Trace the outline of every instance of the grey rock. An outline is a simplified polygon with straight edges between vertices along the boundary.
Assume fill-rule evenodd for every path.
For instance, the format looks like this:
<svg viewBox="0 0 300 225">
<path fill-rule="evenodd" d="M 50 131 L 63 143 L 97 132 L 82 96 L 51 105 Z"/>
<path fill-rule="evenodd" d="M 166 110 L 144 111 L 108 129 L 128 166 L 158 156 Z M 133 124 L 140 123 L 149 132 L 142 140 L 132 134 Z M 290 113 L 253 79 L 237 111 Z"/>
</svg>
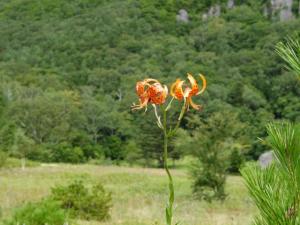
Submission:
<svg viewBox="0 0 300 225">
<path fill-rule="evenodd" d="M 260 155 L 259 160 L 258 158 L 259 165 L 262 167 L 260 168 L 265 168 L 269 166 L 273 161 L 275 159 L 275 155 L 274 155 L 273 151 L 269 151 L 267 152 L 266 152 Z"/>
<path fill-rule="evenodd" d="M 221 6 L 217 4 L 218 5 L 215 5 L 211 6 L 208 12 L 208 16 L 211 17 L 219 17 L 221 13 Z"/>
<path fill-rule="evenodd" d="M 189 21 L 188 12 L 184 9 L 180 9 L 177 15 L 176 14 L 176 18 L 178 22 L 182 22 L 187 23 Z"/>
<path fill-rule="evenodd" d="M 203 14 L 202 16 L 202 20 L 205 21 L 209 19 L 210 18 L 215 17 L 219 17 L 221 14 L 221 6 L 218 4 L 211 6 L 208 11 L 208 12 Z"/>
<path fill-rule="evenodd" d="M 278 15 L 281 22 L 282 21 L 286 21 L 294 18 L 292 11 L 293 0 L 271 0 L 271 7 L 272 15 Z"/>
<path fill-rule="evenodd" d="M 230 9 L 234 8 L 235 4 L 234 0 L 228 0 L 227 4 L 227 8 Z"/>
</svg>

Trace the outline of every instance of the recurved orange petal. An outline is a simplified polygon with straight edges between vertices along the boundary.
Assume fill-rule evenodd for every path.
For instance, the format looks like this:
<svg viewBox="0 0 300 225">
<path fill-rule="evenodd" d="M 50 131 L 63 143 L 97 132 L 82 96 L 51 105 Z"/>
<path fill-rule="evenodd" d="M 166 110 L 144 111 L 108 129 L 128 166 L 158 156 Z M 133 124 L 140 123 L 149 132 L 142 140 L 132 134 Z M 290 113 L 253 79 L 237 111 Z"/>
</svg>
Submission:
<svg viewBox="0 0 300 225">
<path fill-rule="evenodd" d="M 138 96 L 142 96 L 145 92 L 145 82 L 144 81 L 140 81 L 136 83 L 136 91 Z"/>
<path fill-rule="evenodd" d="M 188 97 L 187 102 L 188 105 L 192 106 L 192 108 L 194 108 L 196 110 L 201 110 L 202 108 L 202 106 L 200 105 L 198 105 L 193 102 L 191 97 Z"/>
<path fill-rule="evenodd" d="M 154 83 L 159 83 L 159 81 L 155 79 L 149 78 L 148 78 L 144 80 L 144 82 L 149 84 L 153 82 Z"/>
<path fill-rule="evenodd" d="M 187 77 L 191 85 L 191 90 L 189 92 L 189 96 L 193 96 L 197 94 L 199 90 L 197 82 L 194 77 L 190 74 L 188 72 L 187 76 L 188 75 Z"/>
<path fill-rule="evenodd" d="M 136 110 L 140 109 L 145 108 L 147 109 L 147 105 L 149 101 L 149 100 L 148 96 L 144 95 L 145 96 L 141 96 L 139 99 L 139 103 L 138 105 L 134 105 L 130 108 L 132 108 L 132 110 Z"/>
<path fill-rule="evenodd" d="M 179 79 L 178 79 L 172 84 L 170 92 L 171 96 L 179 100 L 182 100 L 184 96 L 183 88 L 182 87 L 184 83 L 185 82 Z"/>
<path fill-rule="evenodd" d="M 207 85 L 207 82 L 205 76 L 201 74 L 199 74 L 200 78 L 202 81 L 202 89 L 199 91 L 198 92 L 196 95 L 202 94 L 206 89 Z"/>
</svg>

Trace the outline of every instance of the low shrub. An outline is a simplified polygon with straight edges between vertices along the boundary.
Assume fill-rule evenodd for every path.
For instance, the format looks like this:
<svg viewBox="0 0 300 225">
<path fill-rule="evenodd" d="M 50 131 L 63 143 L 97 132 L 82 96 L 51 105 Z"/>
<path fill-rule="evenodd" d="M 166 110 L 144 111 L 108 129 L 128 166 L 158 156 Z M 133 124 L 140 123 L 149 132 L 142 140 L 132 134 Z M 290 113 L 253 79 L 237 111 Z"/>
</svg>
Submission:
<svg viewBox="0 0 300 225">
<path fill-rule="evenodd" d="M 191 169 L 193 180 L 193 191 L 196 197 L 204 200 L 210 202 L 213 200 L 224 200 L 227 196 L 225 192 L 226 172 L 226 167 L 222 164 L 224 164 L 222 160 L 218 160 L 217 158 L 213 157 L 212 158 L 208 157 L 206 162 L 203 160 L 194 164 L 192 170 Z"/>
<path fill-rule="evenodd" d="M 41 201 L 36 203 L 28 203 L 21 207 L 16 209 L 10 219 L 5 221 L 3 225 L 14 225 L 18 224 L 35 225 L 43 225 L 47 224 L 52 225 L 61 225 L 65 224 L 66 220 L 66 215 L 64 210 L 60 208 L 60 207 L 59 203 L 49 199 L 45 199 Z M 68 223 L 70 225 L 71 225 L 69 221 Z"/>
<path fill-rule="evenodd" d="M 88 220 L 95 220 L 102 221 L 110 218 L 109 211 L 111 207 L 111 193 L 107 192 L 100 183 L 95 185 L 90 188 L 86 187 L 81 180 L 77 180 L 67 186 L 58 186 L 52 189 L 51 198 L 59 202 L 61 207 L 67 210 L 70 216 Z"/>
<path fill-rule="evenodd" d="M 229 166 L 227 170 L 229 173 L 238 174 L 240 169 L 243 164 L 245 160 L 242 154 L 236 149 L 235 149 L 230 153 L 229 158 Z"/>
</svg>

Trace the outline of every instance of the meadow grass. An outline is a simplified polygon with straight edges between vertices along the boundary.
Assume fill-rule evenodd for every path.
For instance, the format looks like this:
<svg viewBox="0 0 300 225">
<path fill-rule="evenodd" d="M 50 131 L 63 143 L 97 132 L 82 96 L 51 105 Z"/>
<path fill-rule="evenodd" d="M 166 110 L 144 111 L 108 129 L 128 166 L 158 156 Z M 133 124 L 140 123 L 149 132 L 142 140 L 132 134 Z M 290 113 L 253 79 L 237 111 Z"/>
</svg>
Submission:
<svg viewBox="0 0 300 225">
<path fill-rule="evenodd" d="M 8 217 L 11 213 L 14 207 L 20 206 L 25 202 L 36 201 L 48 195 L 52 187 L 59 184 L 65 184 L 79 177 L 85 180 L 86 183 L 91 183 L 95 181 L 101 181 L 106 189 L 112 192 L 113 196 L 113 207 L 111 211 L 111 218 L 108 222 L 85 221 L 78 221 L 78 224 L 87 225 L 164 225 L 164 209 L 167 196 L 167 180 L 164 170 L 158 169 L 133 168 L 112 166 L 80 165 L 48 164 L 32 168 L 26 168 L 24 172 L 20 169 L 4 169 L 0 170 L 0 199 L 3 217 Z M 176 195 L 175 206 L 175 221 L 179 221 L 181 225 L 221 225 L 250 224 L 253 215 L 255 211 L 254 207 L 248 196 L 245 186 L 241 177 L 237 176 L 230 176 L 227 183 L 226 190 L 229 194 L 228 198 L 222 203 L 218 202 L 209 203 L 198 201 L 192 196 L 191 181 L 188 175 L 184 170 L 172 170 L 174 177 Z"/>
</svg>

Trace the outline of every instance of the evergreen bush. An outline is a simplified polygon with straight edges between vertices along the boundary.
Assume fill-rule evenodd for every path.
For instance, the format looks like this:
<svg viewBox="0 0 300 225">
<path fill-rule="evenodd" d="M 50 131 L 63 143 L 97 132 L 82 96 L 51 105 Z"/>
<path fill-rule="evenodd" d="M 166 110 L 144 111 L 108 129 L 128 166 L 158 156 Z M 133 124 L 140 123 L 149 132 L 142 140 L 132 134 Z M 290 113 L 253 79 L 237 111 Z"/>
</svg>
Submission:
<svg viewBox="0 0 300 225">
<path fill-rule="evenodd" d="M 193 187 L 193 191 L 196 197 L 210 202 L 215 199 L 218 200 L 224 200 L 226 197 L 225 188 L 224 188 L 226 181 L 226 165 L 224 164 L 224 160 L 218 158 L 217 154 L 212 154 L 206 153 L 207 157 L 201 159 L 192 167 Z"/>
<path fill-rule="evenodd" d="M 250 194 L 259 210 L 259 214 L 255 219 L 254 225 L 293 225 L 300 224 L 300 163 L 300 132 L 291 123 L 285 123 L 283 124 L 270 124 L 267 128 L 269 136 L 268 142 L 272 147 L 277 160 L 274 161 L 273 164 L 264 169 L 255 164 L 249 165 L 242 169 L 241 172 L 246 182 Z"/>
<path fill-rule="evenodd" d="M 111 193 L 107 192 L 100 183 L 92 186 L 91 188 L 86 187 L 82 180 L 77 180 L 72 183 L 66 186 L 59 186 L 52 188 L 52 193 L 50 197 L 54 200 L 59 202 L 61 207 L 69 212 L 70 216 L 88 220 L 96 220 L 101 221 L 109 219 L 110 217 L 109 211 L 112 205 L 111 202 Z"/>
<path fill-rule="evenodd" d="M 240 169 L 243 164 L 245 160 L 244 156 L 236 149 L 235 149 L 230 153 L 229 158 L 229 162 L 230 164 L 228 169 L 226 170 L 231 173 L 238 174 Z"/>
<path fill-rule="evenodd" d="M 4 225 L 14 225 L 18 224 L 31 225 L 43 225 L 47 224 L 52 225 L 62 225 L 66 223 L 64 222 L 67 222 L 66 218 L 67 218 L 64 210 L 60 208 L 58 202 L 52 200 L 46 199 L 36 203 L 28 203 L 16 209 L 13 214 L 12 217 L 4 222 Z M 68 220 L 68 224 L 71 225 L 71 224 Z"/>
</svg>

